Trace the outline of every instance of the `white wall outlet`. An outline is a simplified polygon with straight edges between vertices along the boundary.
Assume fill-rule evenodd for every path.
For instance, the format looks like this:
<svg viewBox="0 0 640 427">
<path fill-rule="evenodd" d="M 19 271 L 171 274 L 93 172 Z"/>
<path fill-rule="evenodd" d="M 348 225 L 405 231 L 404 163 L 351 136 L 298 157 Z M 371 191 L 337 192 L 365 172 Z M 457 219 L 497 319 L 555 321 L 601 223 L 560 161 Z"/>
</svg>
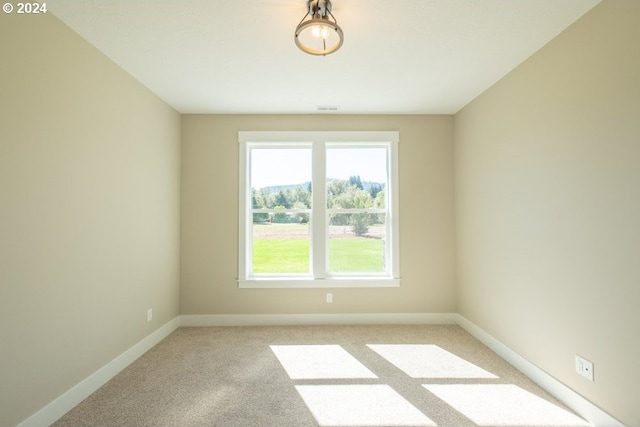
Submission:
<svg viewBox="0 0 640 427">
<path fill-rule="evenodd" d="M 153 316 L 152 310 L 153 309 L 149 308 L 146 313 L 146 318 L 148 323 L 149 322 L 151 321 Z"/>
<path fill-rule="evenodd" d="M 578 355 L 575 355 L 575 366 L 576 372 L 590 381 L 594 381 L 593 363 L 590 361 Z"/>
<path fill-rule="evenodd" d="M 326 302 L 328 303 L 332 303 L 333 301 L 333 294 L 331 293 L 327 293 L 326 296 Z"/>
</svg>

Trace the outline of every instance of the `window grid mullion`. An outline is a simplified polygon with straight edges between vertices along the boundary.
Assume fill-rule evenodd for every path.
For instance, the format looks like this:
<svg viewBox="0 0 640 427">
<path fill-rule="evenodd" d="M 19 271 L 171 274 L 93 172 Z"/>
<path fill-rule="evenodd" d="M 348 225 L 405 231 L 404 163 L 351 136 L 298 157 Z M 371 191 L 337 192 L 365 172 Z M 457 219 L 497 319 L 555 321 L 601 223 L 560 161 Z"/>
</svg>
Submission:
<svg viewBox="0 0 640 427">
<path fill-rule="evenodd" d="M 312 271 L 314 279 L 322 279 L 326 278 L 327 264 L 327 244 L 328 234 L 326 220 L 326 145 L 323 141 L 314 141 L 312 155 L 312 207 L 313 213 L 311 233 L 311 253 Z"/>
<path fill-rule="evenodd" d="M 326 214 L 349 214 L 356 213 L 377 214 L 384 214 L 388 213 L 388 210 L 384 208 L 334 208 L 330 209 L 327 209 Z"/>
<path fill-rule="evenodd" d="M 311 213 L 313 209 L 295 209 L 293 208 L 289 209 L 285 208 L 281 209 L 257 208 L 252 208 L 250 213 Z"/>
</svg>

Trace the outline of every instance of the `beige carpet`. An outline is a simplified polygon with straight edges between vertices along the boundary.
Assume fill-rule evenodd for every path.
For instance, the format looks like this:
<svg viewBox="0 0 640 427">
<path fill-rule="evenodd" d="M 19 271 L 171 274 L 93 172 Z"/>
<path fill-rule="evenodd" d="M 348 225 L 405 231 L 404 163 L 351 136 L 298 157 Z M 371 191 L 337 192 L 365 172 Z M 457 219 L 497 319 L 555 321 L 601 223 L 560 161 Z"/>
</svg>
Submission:
<svg viewBox="0 0 640 427">
<path fill-rule="evenodd" d="M 54 427 L 75 426 L 238 426 L 450 426 L 537 426 L 572 427 L 588 425 L 458 326 L 421 326 L 321 326 L 180 328 L 55 423 Z"/>
</svg>

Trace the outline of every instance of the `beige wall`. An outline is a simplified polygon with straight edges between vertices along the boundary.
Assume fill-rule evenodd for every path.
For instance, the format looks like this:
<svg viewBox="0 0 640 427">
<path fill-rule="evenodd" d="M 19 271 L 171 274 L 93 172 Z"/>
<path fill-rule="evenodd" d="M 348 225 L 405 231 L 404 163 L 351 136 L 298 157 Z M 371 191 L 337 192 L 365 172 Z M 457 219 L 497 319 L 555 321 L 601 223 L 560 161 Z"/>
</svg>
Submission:
<svg viewBox="0 0 640 427">
<path fill-rule="evenodd" d="M 0 224 L 0 426 L 15 426 L 178 314 L 180 115 L 173 110 L 52 16 L 0 15 Z M 155 319 L 147 324 L 145 314 L 148 307 L 153 307 Z"/>
<path fill-rule="evenodd" d="M 326 115 L 309 116 L 183 115 L 181 273 L 181 314 L 246 314 L 333 313 L 382 313 L 455 312 L 453 214 L 453 178 L 452 116 L 348 116 Z M 237 133 L 242 130 L 399 130 L 400 240 L 401 287 L 376 289 L 331 289 L 335 299 L 332 304 L 324 303 L 324 289 L 239 289 L 237 284 L 238 266 L 238 151 Z"/>
<path fill-rule="evenodd" d="M 503 343 L 630 426 L 640 426 L 638 395 L 640 380 L 640 312 L 637 307 L 640 296 L 640 71 L 640 2 L 609 1 L 602 3 L 455 116 L 456 195 L 459 311 Z M 595 382 L 588 381 L 574 373 L 574 355 L 578 353 L 594 362 Z"/>
</svg>

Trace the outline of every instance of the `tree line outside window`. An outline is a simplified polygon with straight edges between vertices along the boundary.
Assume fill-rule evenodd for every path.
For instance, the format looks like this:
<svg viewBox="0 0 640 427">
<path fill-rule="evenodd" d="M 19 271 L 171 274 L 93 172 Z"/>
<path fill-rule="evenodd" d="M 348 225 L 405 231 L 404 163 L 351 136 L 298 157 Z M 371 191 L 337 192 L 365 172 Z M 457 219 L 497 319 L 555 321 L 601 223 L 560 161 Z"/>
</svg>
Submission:
<svg viewBox="0 0 640 427">
<path fill-rule="evenodd" d="M 274 212 L 254 213 L 254 223 L 307 223 L 309 219 L 309 213 L 303 212 L 292 215 L 285 213 L 284 210 L 297 209 L 303 210 L 312 208 L 312 182 L 307 182 L 295 185 L 267 187 L 259 189 L 252 188 L 251 199 L 252 209 L 267 209 L 280 210 L 284 212 Z M 351 176 L 348 180 L 338 179 L 329 179 L 327 185 L 327 209 L 353 209 L 384 208 L 386 204 L 385 184 L 365 181 L 359 175 Z M 354 234 L 361 236 L 367 233 L 370 225 L 384 223 L 384 215 L 370 213 L 358 213 L 349 215 L 333 214 L 329 216 L 329 224 L 339 226 L 351 226 Z"/>
</svg>

